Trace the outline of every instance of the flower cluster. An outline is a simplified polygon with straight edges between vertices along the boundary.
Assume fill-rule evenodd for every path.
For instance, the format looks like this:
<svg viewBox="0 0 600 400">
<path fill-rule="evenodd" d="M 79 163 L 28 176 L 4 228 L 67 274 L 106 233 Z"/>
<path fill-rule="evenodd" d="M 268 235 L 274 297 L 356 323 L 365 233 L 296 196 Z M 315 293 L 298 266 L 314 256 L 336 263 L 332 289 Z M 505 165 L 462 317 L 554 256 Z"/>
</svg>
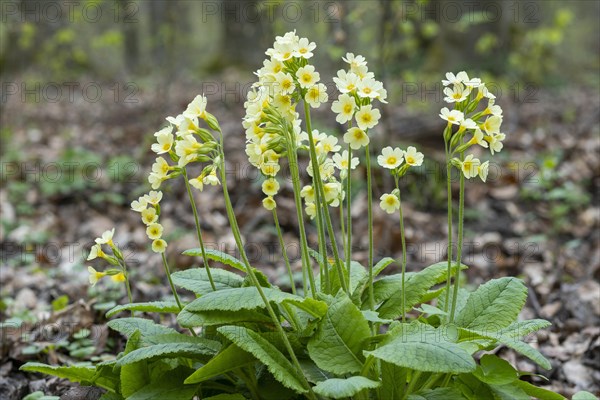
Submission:
<svg viewBox="0 0 600 400">
<path fill-rule="evenodd" d="M 103 259 L 112 265 L 119 268 L 111 268 L 103 272 L 95 270 L 91 265 L 87 267 L 89 274 L 89 283 L 93 286 L 102 278 L 109 275 L 114 282 L 124 282 L 126 279 L 126 273 L 123 266 L 123 257 L 121 252 L 113 241 L 115 229 L 105 231 L 100 237 L 95 239 L 95 244 L 93 245 L 87 258 L 88 261 L 99 258 Z M 103 245 L 109 246 L 113 253 L 113 255 L 107 254 L 103 249 Z"/>
<path fill-rule="evenodd" d="M 374 108 L 371 103 L 376 99 L 386 104 L 387 93 L 382 83 L 374 79 L 374 73 L 368 71 L 367 62 L 363 56 L 347 53 L 343 60 L 350 65 L 348 70 L 339 70 L 333 79 L 340 94 L 332 104 L 332 111 L 337 114 L 336 121 L 341 124 L 349 123 L 350 127 L 344 136 L 344 140 L 352 149 L 356 150 L 367 145 L 369 141 L 366 131 L 376 126 L 381 116 L 379 110 Z M 352 127 L 353 122 L 356 122 L 357 127 Z"/>
<path fill-rule="evenodd" d="M 459 152 L 460 158 L 452 158 L 451 163 L 461 170 L 464 176 L 469 179 L 478 176 L 485 182 L 487 178 L 489 166 L 489 161 L 482 162 L 472 154 L 464 156 L 464 152 L 474 145 L 478 145 L 484 148 L 489 148 L 492 155 L 502 150 L 505 134 L 501 133 L 502 115 L 502 108 L 495 104 L 495 97 L 479 78 L 469 78 L 466 72 L 462 71 L 455 75 L 450 72 L 446 74 L 446 80 L 442 80 L 446 102 L 455 106 L 452 110 L 445 107 L 440 111 L 440 117 L 448 123 L 444 135 L 450 157 Z M 483 110 L 477 112 L 480 102 L 485 99 L 488 103 Z"/>
<path fill-rule="evenodd" d="M 391 193 L 385 193 L 380 198 L 380 207 L 386 212 L 391 214 L 400 208 L 400 202 L 398 184 L 398 179 L 406 174 L 409 168 L 421 166 L 425 156 L 414 147 L 410 146 L 405 150 L 398 148 L 393 148 L 388 146 L 382 149 L 382 153 L 377 158 L 378 164 L 385 169 L 389 169 L 396 180 L 396 184 L 397 188 Z"/>
<path fill-rule="evenodd" d="M 163 230 L 163 226 L 158 221 L 160 214 L 160 203 L 163 195 L 161 191 L 150 191 L 149 193 L 142 196 L 135 200 L 131 204 L 131 209 L 141 214 L 142 221 L 146 226 L 146 233 L 149 239 L 152 240 L 152 250 L 157 253 L 164 253 L 168 243 L 162 238 Z"/>
<path fill-rule="evenodd" d="M 163 181 L 176 177 L 184 173 L 185 168 L 188 164 L 196 162 L 208 162 L 212 160 L 212 164 L 204 168 L 199 176 L 189 181 L 192 186 L 202 190 L 204 185 L 215 185 L 219 184 L 216 172 L 219 159 L 219 152 L 218 145 L 212 133 L 207 129 L 199 127 L 199 121 L 203 120 L 212 130 L 221 132 L 218 122 L 214 116 L 206 111 L 207 100 L 205 96 L 197 95 L 183 113 L 175 117 L 166 117 L 170 125 L 155 133 L 156 141 L 151 148 L 158 156 L 152 167 L 152 171 L 148 178 L 153 190 L 159 189 Z M 167 154 L 177 165 L 171 165 L 162 155 Z"/>
</svg>

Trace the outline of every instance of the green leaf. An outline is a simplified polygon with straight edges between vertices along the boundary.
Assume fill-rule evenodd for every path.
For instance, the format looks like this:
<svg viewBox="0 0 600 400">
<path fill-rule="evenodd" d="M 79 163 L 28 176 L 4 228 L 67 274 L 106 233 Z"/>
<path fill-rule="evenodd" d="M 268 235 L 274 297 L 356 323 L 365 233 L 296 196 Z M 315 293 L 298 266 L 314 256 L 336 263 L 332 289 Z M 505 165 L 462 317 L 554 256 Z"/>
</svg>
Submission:
<svg viewBox="0 0 600 400">
<path fill-rule="evenodd" d="M 372 355 L 377 358 L 399 366 L 409 368 L 420 371 L 450 373 L 472 372 L 477 366 L 470 354 L 457 344 L 447 340 L 447 333 L 442 326 L 438 329 L 424 324 L 416 324 L 406 325 L 402 324 L 395 329 L 389 342 L 372 351 L 365 351 L 365 354 Z"/>
<path fill-rule="evenodd" d="M 147 364 L 145 361 L 139 363 L 128 365 L 123 365 L 120 370 L 121 393 L 124 397 L 128 397 L 143 387 L 151 381 L 148 372 Z M 125 356 L 126 355 L 141 347 L 141 333 L 138 329 L 128 340 L 124 352 Z"/>
<path fill-rule="evenodd" d="M 175 301 L 158 301 L 154 302 L 134 303 L 129 304 L 119 305 L 113 308 L 106 313 L 106 317 L 109 318 L 120 312 L 130 310 L 144 312 L 169 313 L 175 313 L 179 312 L 179 308 Z"/>
<path fill-rule="evenodd" d="M 572 398 L 572 400 L 598 400 L 598 397 L 597 397 L 591 393 L 586 391 L 578 391 Z"/>
<path fill-rule="evenodd" d="M 474 292 L 469 297 L 465 306 L 457 316 L 454 322 L 458 325 L 469 329 L 485 331 L 497 331 L 510 325 L 515 321 L 523 306 L 526 300 L 527 294 L 527 288 L 521 280 L 513 277 L 506 277 L 498 279 L 494 279 L 482 285 Z"/>
<path fill-rule="evenodd" d="M 246 399 L 243 395 L 239 394 L 220 394 L 215 396 L 205 397 L 204 400 L 246 400 Z"/>
<path fill-rule="evenodd" d="M 389 324 L 393 322 L 393 320 L 389 319 L 384 319 L 380 318 L 378 312 L 370 310 L 362 310 L 361 312 L 367 321 L 372 322 L 383 324 Z"/>
<path fill-rule="evenodd" d="M 121 318 L 107 322 L 107 325 L 112 329 L 129 338 L 137 330 L 141 331 L 142 338 L 149 336 L 172 333 L 177 333 L 174 329 L 157 324 L 148 319 L 138 318 Z"/>
<path fill-rule="evenodd" d="M 299 362 L 303 371 L 304 375 L 310 383 L 316 383 L 324 381 L 331 378 L 330 374 L 317 367 L 315 363 L 311 360 L 304 359 L 300 359 Z"/>
<path fill-rule="evenodd" d="M 259 308 L 264 308 L 265 304 L 256 287 L 242 287 L 244 288 L 226 289 L 208 293 L 188 304 L 184 309 L 189 312 L 218 310 L 223 311 L 228 311 L 251 310 Z M 285 300 L 296 300 L 301 302 L 305 300 L 304 298 L 275 289 L 263 288 L 263 292 L 268 300 L 279 304 Z"/>
<path fill-rule="evenodd" d="M 299 393 L 306 393 L 308 390 L 304 387 L 302 377 L 292 364 L 275 346 L 265 339 L 259 334 L 249 329 L 239 326 L 223 326 L 216 330 L 242 349 L 250 353 L 263 363 L 275 378 L 285 386 Z"/>
<path fill-rule="evenodd" d="M 192 312 L 185 309 L 178 314 L 177 321 L 182 327 L 189 327 L 208 326 L 234 324 L 242 322 L 251 322 L 268 323 L 272 321 L 270 317 L 262 312 L 251 310 L 225 311 L 218 310 L 202 311 L 198 311 Z"/>
<path fill-rule="evenodd" d="M 532 360 L 543 368 L 549 370 L 551 366 L 550 362 L 537 350 L 528 344 L 519 340 L 515 340 L 513 335 L 507 335 L 502 333 L 503 331 L 498 332 L 473 330 L 461 328 L 461 340 L 464 340 L 465 332 L 470 342 L 477 342 L 477 338 L 478 336 L 483 338 L 490 339 L 493 344 L 497 342 L 505 345 L 509 347 Z M 529 326 L 541 326 L 537 323 L 533 323 Z M 515 332 L 513 329 L 509 332 Z"/>
<path fill-rule="evenodd" d="M 241 349 L 237 345 L 232 344 L 220 352 L 202 367 L 186 378 L 185 382 L 186 384 L 195 383 L 199 383 L 209 379 L 226 373 L 252 363 L 256 361 L 255 357 L 251 354 Z"/>
<path fill-rule="evenodd" d="M 246 272 L 246 267 L 242 261 L 232 256 L 227 253 L 217 250 L 213 249 L 205 249 L 205 253 L 207 258 L 211 260 L 220 262 L 221 263 L 244 272 Z M 193 256 L 202 256 L 202 252 L 200 248 L 193 248 L 195 249 L 190 249 L 183 252 L 184 255 Z M 217 269 L 211 269 L 211 273 L 216 270 Z"/>
<path fill-rule="evenodd" d="M 395 259 L 388 257 L 386 257 L 377 262 L 373 268 L 373 276 L 375 277 L 379 275 L 385 268 L 394 262 L 395 262 Z"/>
<path fill-rule="evenodd" d="M 175 272 L 171 274 L 174 284 L 178 286 L 191 291 L 199 295 L 203 295 L 213 291 L 205 268 L 193 268 Z M 211 273 L 216 289 L 219 290 L 241 287 L 243 281 L 242 277 L 232 272 L 221 269 L 215 269 L 211 269 Z"/>
<path fill-rule="evenodd" d="M 406 370 L 394 364 L 383 361 L 381 363 L 381 372 L 382 386 L 380 389 L 380 394 L 381 398 L 389 400 L 402 400 L 404 396 L 406 380 L 407 377 Z"/>
<path fill-rule="evenodd" d="M 217 353 L 219 347 L 217 342 L 201 338 L 195 338 L 195 343 L 170 343 L 153 345 L 135 350 L 117 360 L 117 366 L 122 366 L 146 360 L 149 361 L 161 358 L 174 358 L 178 357 L 195 358 L 202 358 L 202 356 L 213 355 Z"/>
<path fill-rule="evenodd" d="M 197 344 L 209 347 L 210 348 L 215 349 L 215 352 L 220 349 L 220 343 L 217 341 L 199 337 L 178 333 L 169 333 L 165 334 L 161 334 L 157 335 L 147 336 L 143 338 L 143 343 L 146 345 L 171 344 L 174 343 L 184 343 Z"/>
<path fill-rule="evenodd" d="M 465 398 L 456 388 L 448 387 L 438 388 L 434 389 L 422 390 L 414 394 L 409 395 L 407 400 L 465 400 Z"/>
<path fill-rule="evenodd" d="M 147 385 L 126 399 L 129 400 L 163 400 L 167 399 L 172 400 L 191 400 L 195 395 L 198 388 L 197 386 L 187 386 L 183 384 L 183 377 L 189 373 L 189 368 L 185 367 L 178 367 L 177 369 L 167 372 L 158 379 Z"/>
<path fill-rule="evenodd" d="M 500 385 L 510 384 L 519 378 L 519 374 L 517 370 L 513 368 L 509 362 L 491 354 L 484 354 L 480 360 L 480 364 L 473 373 L 481 381 L 489 384 Z"/>
<path fill-rule="evenodd" d="M 559 394 L 546 389 L 535 386 L 528 382 L 520 380 L 515 381 L 511 384 L 520 388 L 528 395 L 540 400 L 565 400 L 566 398 Z M 587 400 L 598 400 L 596 398 L 592 397 Z M 576 395 L 572 397 L 576 400 Z M 579 400 L 585 400 L 587 399 L 583 398 Z"/>
<path fill-rule="evenodd" d="M 323 370 L 336 374 L 355 373 L 360 372 L 364 359 L 362 353 L 364 341 L 370 337 L 370 330 L 367 322 L 361 312 L 344 293 L 340 293 L 331 303 L 327 312 L 319 324 L 316 334 L 309 340 L 307 348 L 311 359 Z"/>
<path fill-rule="evenodd" d="M 418 272 L 410 273 L 405 273 L 405 286 L 406 294 L 404 311 L 408 312 L 418 303 L 422 302 L 422 299 L 431 287 L 444 281 L 447 274 L 447 262 L 441 262 L 432 265 Z M 401 275 L 397 274 L 382 278 L 374 283 L 374 290 L 377 303 L 383 302 L 378 309 L 381 318 L 396 318 L 402 314 L 402 306 Z M 462 270 L 468 267 L 462 263 Z M 454 271 L 457 266 L 453 266 Z"/>
<path fill-rule="evenodd" d="M 326 313 L 328 308 L 326 303 L 322 301 L 307 297 L 308 298 L 294 299 L 286 299 L 281 303 L 287 304 L 291 304 L 306 312 L 312 316 L 318 318 L 323 317 Z"/>
<path fill-rule="evenodd" d="M 543 368 L 547 370 L 551 370 L 551 364 L 538 350 L 534 348 L 530 345 L 526 343 L 521 341 L 513 340 L 500 336 L 498 341 L 503 344 L 510 348 L 527 357 Z"/>
<path fill-rule="evenodd" d="M 326 380 L 318 383 L 314 388 L 314 392 L 319 395 L 330 398 L 337 399 L 348 397 L 351 397 L 366 389 L 373 389 L 378 388 L 381 384 L 380 382 L 371 380 L 362 376 L 355 376 L 344 379 L 335 378 Z"/>
<path fill-rule="evenodd" d="M 86 366 L 73 365 L 69 366 L 54 366 L 36 362 L 29 362 L 20 367 L 20 370 L 30 372 L 36 372 L 54 376 L 74 382 L 86 384 L 94 384 L 99 387 L 106 389 L 112 392 L 116 392 L 118 387 L 118 382 L 110 376 L 97 376 L 97 372 L 96 367 L 86 365 Z"/>
<path fill-rule="evenodd" d="M 69 297 L 66 295 L 62 295 L 52 301 L 51 305 L 53 311 L 57 312 L 64 309 L 68 305 L 69 301 Z"/>
<path fill-rule="evenodd" d="M 500 385 L 490 384 L 489 386 L 496 399 L 501 400 L 531 400 L 530 396 L 519 387 L 511 384 Z"/>
<path fill-rule="evenodd" d="M 519 321 L 513 323 L 507 327 L 497 332 L 504 337 L 514 339 L 512 340 L 517 340 L 541 329 L 548 328 L 551 324 L 550 322 L 542 319 L 535 319 L 531 320 Z"/>
</svg>

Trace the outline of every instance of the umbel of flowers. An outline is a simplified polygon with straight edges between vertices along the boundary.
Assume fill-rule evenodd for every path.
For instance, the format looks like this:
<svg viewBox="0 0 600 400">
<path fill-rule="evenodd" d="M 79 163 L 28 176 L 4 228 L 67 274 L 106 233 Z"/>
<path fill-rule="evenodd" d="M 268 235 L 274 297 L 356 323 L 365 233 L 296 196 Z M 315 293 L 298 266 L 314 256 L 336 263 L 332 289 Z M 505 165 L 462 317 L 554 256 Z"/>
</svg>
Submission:
<svg viewBox="0 0 600 400">
<path fill-rule="evenodd" d="M 461 266 L 464 222 L 464 202 L 465 180 L 479 177 L 484 183 L 488 177 L 489 161 L 482 162 L 471 153 L 473 146 L 478 146 L 489 150 L 492 155 L 502 150 L 505 134 L 501 133 L 502 115 L 503 111 L 500 106 L 495 104 L 495 97 L 479 78 L 470 78 L 464 70 L 456 74 L 450 72 L 446 74 L 446 79 L 441 81 L 444 86 L 445 102 L 452 106 L 452 111 L 447 107 L 442 108 L 439 117 L 448 122 L 443 134 L 447 167 L 448 213 L 448 276 L 450 276 L 452 257 L 453 218 L 452 210 L 451 171 L 452 167 L 458 168 L 460 179 L 458 227 L 458 240 L 456 260 L 456 265 Z M 454 279 L 454 288 L 451 301 L 450 296 L 451 279 L 447 280 L 445 307 L 445 312 L 449 312 L 449 319 L 451 323 L 454 319 L 458 295 L 460 268 L 457 267 Z"/>
</svg>

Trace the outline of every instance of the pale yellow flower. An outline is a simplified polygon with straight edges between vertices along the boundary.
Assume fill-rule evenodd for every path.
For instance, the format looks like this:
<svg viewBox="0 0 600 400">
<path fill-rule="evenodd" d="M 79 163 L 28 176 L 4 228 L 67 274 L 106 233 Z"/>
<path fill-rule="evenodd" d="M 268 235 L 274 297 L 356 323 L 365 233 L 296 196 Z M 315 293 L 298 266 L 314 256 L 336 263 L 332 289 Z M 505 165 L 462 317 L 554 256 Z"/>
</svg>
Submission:
<svg viewBox="0 0 600 400">
<path fill-rule="evenodd" d="M 424 155 L 416 150 L 416 148 L 410 145 L 404 153 L 404 158 L 407 164 L 411 166 L 418 166 L 422 165 L 424 157 Z"/>
<path fill-rule="evenodd" d="M 360 129 L 364 130 L 372 128 L 376 126 L 381 116 L 379 110 L 373 109 L 371 105 L 366 105 L 361 107 L 359 111 L 356 113 L 355 117 L 357 124 Z"/>
<path fill-rule="evenodd" d="M 276 195 L 280 188 L 280 186 L 279 182 L 275 179 L 271 178 L 266 180 L 262 183 L 262 190 L 264 194 L 268 196 L 272 196 Z"/>
<path fill-rule="evenodd" d="M 367 134 L 361 129 L 356 127 L 351 128 L 345 133 L 343 138 L 345 143 L 348 143 L 352 149 L 356 150 L 360 148 L 369 144 L 369 138 Z"/>
<path fill-rule="evenodd" d="M 395 169 L 403 163 L 404 159 L 404 152 L 400 148 L 396 148 L 392 149 L 393 148 L 389 146 L 382 149 L 382 154 L 378 156 L 377 160 L 379 165 L 385 168 L 390 169 Z"/>
<path fill-rule="evenodd" d="M 331 107 L 332 111 L 337 114 L 336 121 L 341 124 L 346 123 L 351 120 L 354 114 L 356 107 L 356 103 L 355 98 L 347 94 L 343 93 L 333 102 Z"/>
<path fill-rule="evenodd" d="M 380 201 L 380 206 L 386 213 L 391 214 L 393 213 L 400 208 L 400 204 L 399 200 L 396 195 L 392 194 L 386 194 L 388 193 L 384 194 L 380 197 L 381 203 Z"/>
<path fill-rule="evenodd" d="M 152 240 L 159 239 L 161 238 L 163 231 L 163 227 L 161 224 L 157 223 L 153 223 L 149 225 L 148 224 L 146 231 L 148 238 Z"/>
<path fill-rule="evenodd" d="M 165 240 L 161 239 L 157 239 L 152 242 L 152 251 L 154 251 L 156 253 L 164 253 L 167 247 L 167 243 Z"/>
<path fill-rule="evenodd" d="M 88 265 L 87 269 L 89 273 L 89 281 L 90 285 L 95 286 L 95 285 L 99 280 L 105 276 L 106 276 L 106 273 L 97 271 L 92 267 Z"/>
<path fill-rule="evenodd" d="M 311 87 L 317 83 L 320 79 L 320 74 L 315 71 L 315 67 L 311 65 L 306 65 L 306 66 L 299 68 L 296 73 L 296 77 L 298 78 L 299 85 L 303 88 L 307 89 Z"/>
<path fill-rule="evenodd" d="M 262 202 L 264 208 L 270 211 L 276 208 L 276 202 L 272 196 L 267 196 L 269 197 L 264 198 Z"/>
<path fill-rule="evenodd" d="M 141 217 L 142 221 L 145 225 L 149 225 L 156 222 L 158 218 L 157 212 L 155 208 L 148 208 L 143 211 L 142 210 Z"/>
</svg>

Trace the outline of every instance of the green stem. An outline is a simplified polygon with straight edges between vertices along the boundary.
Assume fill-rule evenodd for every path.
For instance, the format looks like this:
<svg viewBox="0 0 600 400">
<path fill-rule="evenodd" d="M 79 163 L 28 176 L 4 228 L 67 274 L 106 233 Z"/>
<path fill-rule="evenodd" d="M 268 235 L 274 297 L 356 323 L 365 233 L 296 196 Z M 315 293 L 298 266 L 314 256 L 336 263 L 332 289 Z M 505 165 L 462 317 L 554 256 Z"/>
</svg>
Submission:
<svg viewBox="0 0 600 400">
<path fill-rule="evenodd" d="M 401 284 L 402 296 L 401 300 L 402 318 L 402 322 L 406 322 L 406 309 L 405 311 L 406 305 L 405 276 L 407 262 L 406 243 L 404 224 L 403 217 L 403 213 L 398 179 L 396 176 L 396 188 L 398 192 L 399 208 L 399 218 L 401 233 L 402 257 Z"/>
<path fill-rule="evenodd" d="M 206 255 L 199 218 L 195 202 L 188 179 L 187 172 L 185 168 L 183 168 L 183 175 L 189 199 L 192 209 L 194 217 L 196 229 L 197 237 L 200 246 L 204 267 L 205 267 L 210 284 L 213 291 L 217 290 L 213 280 L 207 256 Z"/>
<path fill-rule="evenodd" d="M 303 271 L 303 285 L 304 295 L 306 296 L 308 292 L 308 286 L 310 286 L 310 290 L 313 298 L 316 298 L 316 291 L 313 273 L 310 263 L 307 240 L 303 217 L 300 182 L 298 166 L 298 161 L 295 143 L 295 139 L 293 136 L 288 138 L 287 142 L 289 166 L 291 175 L 298 223 L 300 236 L 301 252 L 301 256 Z M 309 281 L 307 284 L 307 276 Z"/>
<path fill-rule="evenodd" d="M 339 255 L 337 242 L 330 215 L 325 199 L 323 184 L 320 174 L 319 164 L 313 139 L 309 106 L 305 100 L 304 102 L 304 106 L 307 130 L 308 130 L 310 154 L 313 168 L 313 184 L 316 184 L 317 204 L 319 201 L 319 197 L 324 200 L 322 202 L 328 234 L 330 239 L 335 263 L 339 278 L 340 284 L 343 290 L 348 294 L 348 288 L 342 267 Z M 329 269 L 327 264 L 327 274 Z M 319 210 L 318 205 L 316 210 Z"/>
<path fill-rule="evenodd" d="M 167 276 L 169 283 L 170 286 L 179 310 L 182 310 L 183 308 L 178 295 L 176 289 L 172 280 L 169 266 L 165 256 L 165 255 L 164 251 L 161 255 L 165 272 Z"/>
<path fill-rule="evenodd" d="M 127 269 L 126 264 L 124 260 L 120 255 L 120 251 L 118 254 L 119 254 L 116 258 L 118 263 L 121 268 L 122 272 L 125 277 L 125 285 L 129 303 L 131 304 L 133 303 L 132 296 L 131 288 L 129 279 L 129 275 Z M 131 309 L 131 315 L 132 319 L 135 316 L 135 312 Z"/>
<path fill-rule="evenodd" d="M 298 376 L 302 377 L 303 383 L 306 388 L 311 399 L 317 399 L 309 383 L 306 379 L 296 356 L 289 340 L 285 333 L 275 312 L 264 292 L 248 259 L 242 241 L 241 234 L 233 208 L 227 187 L 227 181 L 225 167 L 225 160 L 223 148 L 223 139 L 221 134 L 221 147 L 220 152 L 221 156 L 220 165 L 220 169 L 223 193 L 228 217 L 234 238 L 247 273 L 258 292 L 264 303 L 268 313 L 276 328 L 291 359 L 292 363 L 297 370 Z"/>
<path fill-rule="evenodd" d="M 278 219 L 276 208 L 272 210 L 274 221 L 276 228 L 280 246 L 282 250 L 282 253 L 289 277 L 291 289 L 293 294 L 296 294 L 296 288 L 294 280 L 293 274 L 290 263 L 285 246 L 285 243 L 283 237 Z"/>
<path fill-rule="evenodd" d="M 403 399 L 405 399 L 411 394 L 414 389 L 414 388 L 422 373 L 421 371 L 412 371 L 414 372 L 411 377 L 411 379 L 409 383 L 405 393 L 403 397 Z"/>
<path fill-rule="evenodd" d="M 368 236 L 369 240 L 368 261 L 368 273 L 369 281 L 368 279 L 369 289 L 368 293 L 369 295 L 369 305 L 371 310 L 374 310 L 375 306 L 373 283 L 373 253 L 374 249 L 373 234 L 373 225 L 372 202 L 372 177 L 370 155 L 369 145 L 367 144 L 365 147 L 367 180 L 368 210 Z"/>
<path fill-rule="evenodd" d="M 164 251 L 161 255 L 166 275 L 168 279 L 171 290 L 176 302 L 180 312 L 183 308 L 178 295 L 174 284 L 172 280 L 169 266 L 165 256 L 165 255 Z M 196 332 L 191 328 L 189 328 L 189 330 L 192 335 L 193 336 L 197 336 Z"/>
<path fill-rule="evenodd" d="M 350 146 L 348 146 L 348 164 L 346 188 L 347 206 L 346 210 L 347 214 L 346 218 L 347 218 L 346 224 L 347 234 L 346 241 L 347 239 L 346 248 L 346 267 L 348 275 L 348 287 L 351 288 L 351 266 L 352 244 L 352 229 L 351 206 L 351 172 L 352 150 Z"/>
<path fill-rule="evenodd" d="M 456 305 L 458 296 L 460 272 L 461 272 L 461 263 L 463 240 L 464 216 L 464 203 L 465 181 L 464 175 L 461 170 L 460 177 L 459 208 L 458 221 L 458 237 L 457 254 L 456 267 L 452 300 L 452 304 L 450 312 L 449 323 L 453 322 L 456 309 Z M 463 154 L 461 154 L 461 160 L 464 160 Z"/>
<path fill-rule="evenodd" d="M 452 226 L 453 219 L 452 200 L 451 174 L 452 170 L 452 165 L 450 161 L 450 155 L 448 147 L 448 141 L 445 141 L 446 166 L 447 178 L 447 195 L 448 233 L 447 264 L 447 277 L 445 293 L 444 311 L 448 312 L 450 300 L 451 282 L 452 258 L 453 252 L 452 235 L 453 231 Z"/>
<path fill-rule="evenodd" d="M 340 200 L 339 209 L 339 216 L 341 233 L 342 241 L 342 249 L 344 253 L 345 256 L 347 252 L 346 248 L 346 244 L 343 239 L 346 237 L 346 233 L 344 219 L 344 211 L 343 202 L 344 201 Z"/>
</svg>

